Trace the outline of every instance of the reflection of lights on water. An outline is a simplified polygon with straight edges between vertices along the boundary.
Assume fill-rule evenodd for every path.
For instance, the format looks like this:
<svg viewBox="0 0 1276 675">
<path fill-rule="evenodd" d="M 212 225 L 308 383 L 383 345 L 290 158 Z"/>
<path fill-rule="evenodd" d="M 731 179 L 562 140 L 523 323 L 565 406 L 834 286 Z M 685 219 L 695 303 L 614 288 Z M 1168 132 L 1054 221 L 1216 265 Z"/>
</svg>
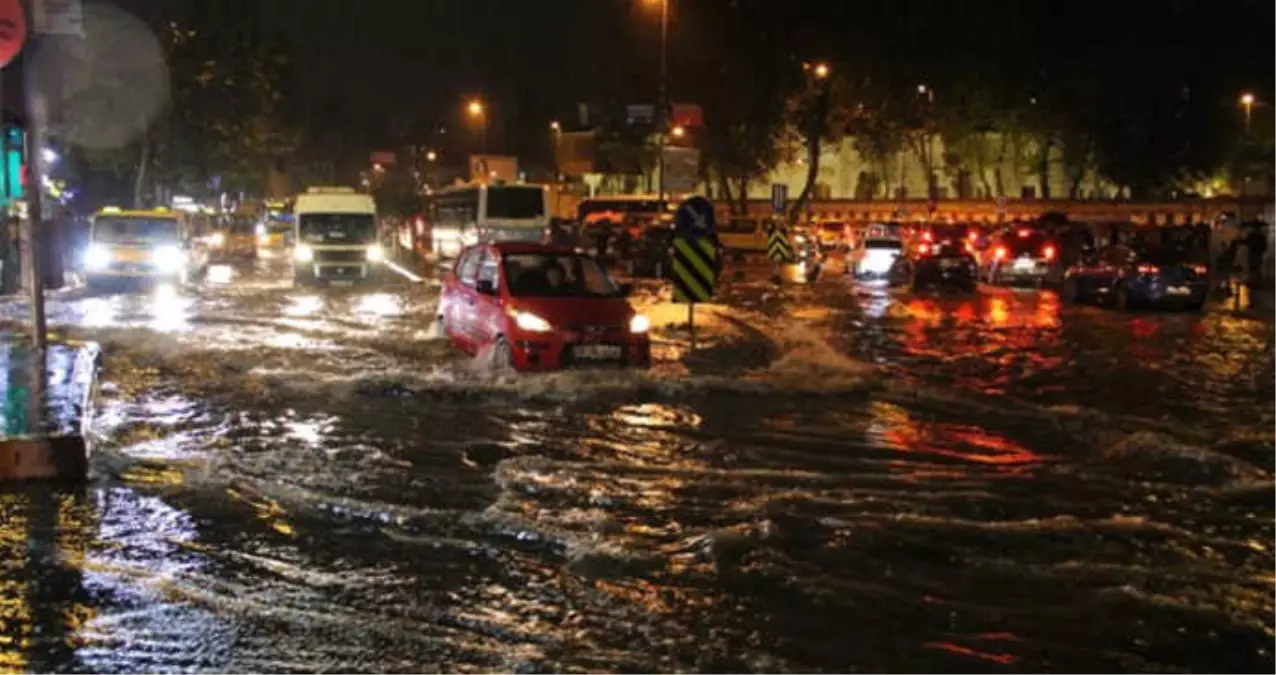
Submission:
<svg viewBox="0 0 1276 675">
<path fill-rule="evenodd" d="M 188 326 L 189 310 L 193 300 L 180 294 L 171 284 L 163 284 L 155 289 L 152 301 L 152 314 L 154 318 L 151 324 L 152 329 L 163 332 L 184 331 Z"/>
<path fill-rule="evenodd" d="M 691 409 L 656 403 L 646 404 L 626 406 L 619 408 L 612 413 L 612 417 L 617 420 L 629 425 L 649 427 L 665 426 L 675 424 L 688 427 L 699 428 L 703 419 Z"/>
<path fill-rule="evenodd" d="M 330 426 L 329 422 L 319 421 L 306 421 L 290 420 L 283 423 L 287 430 L 287 435 L 309 444 L 316 445 L 322 440 L 323 434 Z"/>
<path fill-rule="evenodd" d="M 356 306 L 355 311 L 360 314 L 370 314 L 382 317 L 402 315 L 403 311 L 401 300 L 394 295 L 383 293 L 376 293 L 361 297 Z"/>
<path fill-rule="evenodd" d="M 292 298 L 292 303 L 289 307 L 285 309 L 285 314 L 289 316 L 308 316 L 319 312 L 323 306 L 323 300 L 317 296 L 302 296 Z"/>
<path fill-rule="evenodd" d="M 210 265 L 207 270 L 206 279 L 209 283 L 216 284 L 228 284 L 232 282 L 234 277 L 234 268 L 228 265 Z"/>
<path fill-rule="evenodd" d="M 81 304 L 82 312 L 81 325 L 92 328 L 106 327 L 112 325 L 116 322 L 116 316 L 119 310 L 120 298 L 116 296 L 103 298 L 88 298 Z"/>
<path fill-rule="evenodd" d="M 989 299 L 988 319 L 994 326 L 1005 326 L 1009 321 L 1009 314 L 1005 298 L 1001 297 L 993 297 Z"/>
</svg>

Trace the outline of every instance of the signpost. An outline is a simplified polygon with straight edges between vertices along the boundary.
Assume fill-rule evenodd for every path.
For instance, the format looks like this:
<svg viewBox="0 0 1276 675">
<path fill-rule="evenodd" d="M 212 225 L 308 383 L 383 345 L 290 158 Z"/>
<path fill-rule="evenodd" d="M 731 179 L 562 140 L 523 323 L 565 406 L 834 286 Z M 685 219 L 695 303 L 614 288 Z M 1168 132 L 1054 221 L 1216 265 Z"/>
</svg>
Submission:
<svg viewBox="0 0 1276 675">
<path fill-rule="evenodd" d="M 674 230 L 672 271 L 674 301 L 688 304 L 688 322 L 690 334 L 690 349 L 694 351 L 696 344 L 694 317 L 695 304 L 711 301 L 720 270 L 720 248 L 717 243 L 714 207 L 705 197 L 694 196 L 680 204 L 674 215 Z"/>
<path fill-rule="evenodd" d="M 784 214 L 787 204 L 787 185 L 783 184 L 772 184 L 771 197 L 773 211 L 776 215 L 780 215 Z"/>
</svg>

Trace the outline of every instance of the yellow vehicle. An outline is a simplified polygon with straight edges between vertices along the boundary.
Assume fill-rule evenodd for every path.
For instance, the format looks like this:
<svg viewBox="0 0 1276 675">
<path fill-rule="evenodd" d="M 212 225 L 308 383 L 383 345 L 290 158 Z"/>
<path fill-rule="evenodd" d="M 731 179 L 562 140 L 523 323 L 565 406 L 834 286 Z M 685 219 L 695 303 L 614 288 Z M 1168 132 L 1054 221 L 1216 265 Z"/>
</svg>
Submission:
<svg viewBox="0 0 1276 675">
<path fill-rule="evenodd" d="M 257 227 L 257 243 L 259 248 L 280 249 L 287 247 L 290 243 L 293 227 L 292 223 L 267 218 L 265 222 Z"/>
<path fill-rule="evenodd" d="M 250 217 L 242 215 L 233 215 L 225 218 L 215 227 L 210 239 L 210 246 L 212 250 L 213 257 L 219 260 L 238 259 L 255 259 L 257 255 L 257 233 L 255 225 Z"/>
<path fill-rule="evenodd" d="M 768 229 L 769 219 L 745 218 L 733 218 L 720 224 L 717 229 L 718 238 L 726 250 L 753 253 L 766 252 L 768 242 Z"/>
<path fill-rule="evenodd" d="M 195 235 L 193 223 L 187 214 L 166 209 L 144 210 L 123 210 L 109 206 L 96 213 L 90 223 L 88 244 L 83 257 L 83 270 L 89 286 L 97 286 L 111 280 L 169 280 L 185 283 L 208 264 L 208 251 Z"/>
</svg>

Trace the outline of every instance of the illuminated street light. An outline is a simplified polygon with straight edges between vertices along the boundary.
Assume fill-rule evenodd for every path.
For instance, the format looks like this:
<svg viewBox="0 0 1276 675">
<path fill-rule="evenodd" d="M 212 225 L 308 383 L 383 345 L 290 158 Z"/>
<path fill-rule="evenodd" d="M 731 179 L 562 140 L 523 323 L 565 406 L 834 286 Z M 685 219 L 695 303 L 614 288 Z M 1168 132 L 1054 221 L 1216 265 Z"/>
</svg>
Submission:
<svg viewBox="0 0 1276 675">
<path fill-rule="evenodd" d="M 1240 102 L 1244 110 L 1245 120 L 1245 131 L 1248 136 L 1250 130 L 1252 108 L 1256 100 L 1254 94 L 1247 92 L 1240 97 Z"/>
<path fill-rule="evenodd" d="M 431 150 L 426 153 L 426 157 L 427 161 L 432 162 L 437 159 L 437 152 Z"/>
<path fill-rule="evenodd" d="M 468 102 L 467 109 L 468 114 L 474 117 L 478 117 L 484 115 L 484 107 L 482 102 L 476 98 Z"/>
<path fill-rule="evenodd" d="M 825 63 L 819 63 L 814 66 L 813 71 L 814 76 L 818 79 L 823 79 L 828 77 L 830 73 L 830 67 Z"/>
<path fill-rule="evenodd" d="M 559 122 L 555 120 L 556 121 L 551 121 L 549 126 L 551 130 L 557 132 L 561 130 L 561 126 Z"/>
<path fill-rule="evenodd" d="M 685 136 L 686 132 L 685 128 L 680 125 L 672 127 L 671 132 L 672 136 L 676 138 L 681 138 Z"/>
<path fill-rule="evenodd" d="M 917 91 L 919 95 L 925 95 L 928 90 L 927 86 L 924 84 L 919 84 L 917 87 Z"/>
</svg>

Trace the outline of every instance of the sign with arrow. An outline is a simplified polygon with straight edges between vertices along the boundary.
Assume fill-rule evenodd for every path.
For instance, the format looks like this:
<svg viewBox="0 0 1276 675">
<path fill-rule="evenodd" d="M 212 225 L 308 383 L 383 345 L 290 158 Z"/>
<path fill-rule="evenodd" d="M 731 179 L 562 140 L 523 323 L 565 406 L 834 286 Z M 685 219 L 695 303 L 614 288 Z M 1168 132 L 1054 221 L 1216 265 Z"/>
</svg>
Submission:
<svg viewBox="0 0 1276 675">
<path fill-rule="evenodd" d="M 720 252 L 716 242 L 716 224 L 713 206 L 707 199 L 697 196 L 684 201 L 675 212 L 674 219 L 673 260 L 674 301 L 684 303 L 709 302 L 712 298 L 718 277 Z"/>
</svg>

